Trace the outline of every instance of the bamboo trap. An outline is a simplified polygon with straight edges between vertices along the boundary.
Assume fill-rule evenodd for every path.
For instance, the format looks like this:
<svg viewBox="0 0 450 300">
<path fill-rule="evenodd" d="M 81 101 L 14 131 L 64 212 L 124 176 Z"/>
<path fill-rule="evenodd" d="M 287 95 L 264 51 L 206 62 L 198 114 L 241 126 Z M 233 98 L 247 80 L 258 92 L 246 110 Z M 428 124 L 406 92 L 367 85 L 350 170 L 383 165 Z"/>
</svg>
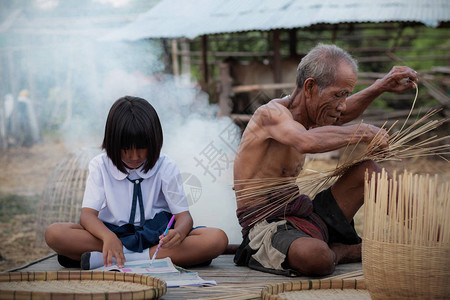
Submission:
<svg viewBox="0 0 450 300">
<path fill-rule="evenodd" d="M 88 171 L 89 162 L 100 150 L 88 148 L 82 148 L 68 154 L 55 168 L 50 175 L 39 201 L 39 205 L 36 220 L 36 244 L 39 245 L 45 243 L 44 238 L 44 234 L 47 227 L 51 224 L 57 222 L 71 222 L 78 223 L 81 210 L 81 207 Z"/>
<path fill-rule="evenodd" d="M 367 160 L 371 160 L 378 163 L 393 160 L 399 160 L 421 156 L 439 156 L 446 161 L 444 155 L 450 154 L 450 143 L 438 144 L 450 138 L 449 134 L 441 138 L 435 135 L 419 141 L 421 136 L 436 129 L 447 121 L 446 119 L 436 120 L 431 120 L 440 110 L 432 110 L 416 120 L 411 125 L 406 126 L 418 97 L 418 88 L 416 84 L 416 94 L 412 106 L 407 118 L 399 131 L 393 132 L 397 122 L 388 128 L 383 125 L 372 141 L 363 147 L 362 151 L 355 151 L 361 143 L 361 139 L 352 145 L 350 143 L 346 146 L 342 155 L 335 168 L 323 171 L 303 170 L 297 177 L 283 177 L 235 180 L 235 187 L 237 191 L 237 202 L 241 201 L 250 207 L 259 206 L 259 208 L 245 215 L 243 219 L 252 219 L 250 226 L 262 220 L 274 212 L 280 210 L 302 193 L 312 198 L 319 192 L 333 184 L 354 165 Z M 385 132 L 390 135 L 388 139 L 388 147 L 380 149 L 380 145 L 384 140 Z M 283 198 L 273 192 L 284 191 Z M 361 121 L 355 133 L 359 130 L 363 121 Z"/>
<path fill-rule="evenodd" d="M 450 186 L 448 182 L 438 185 L 439 179 L 437 175 L 433 176 L 412 174 L 405 171 L 400 176 L 394 173 L 392 179 L 385 170 L 377 174 L 366 174 L 365 183 L 364 231 L 362 253 L 362 260 L 364 276 L 369 291 L 373 299 L 446 299 L 450 293 L 450 286 L 448 285 L 450 256 L 450 191 Z"/>
<path fill-rule="evenodd" d="M 395 172 L 391 180 L 384 168 L 380 174 L 366 175 L 365 187 L 364 238 L 381 242 L 392 243 L 429 247 L 450 247 L 450 222 L 448 216 L 450 216 L 450 186 L 448 182 L 438 185 L 438 176 L 410 174 L 405 170 L 403 174 L 398 176 Z"/>
</svg>

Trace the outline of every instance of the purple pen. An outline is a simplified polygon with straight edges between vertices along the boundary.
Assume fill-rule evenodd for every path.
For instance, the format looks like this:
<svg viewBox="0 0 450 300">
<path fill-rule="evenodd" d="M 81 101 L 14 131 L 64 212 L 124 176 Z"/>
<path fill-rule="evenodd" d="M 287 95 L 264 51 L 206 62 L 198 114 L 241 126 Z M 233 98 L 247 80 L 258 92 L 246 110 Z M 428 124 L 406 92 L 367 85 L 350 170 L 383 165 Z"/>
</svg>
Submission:
<svg viewBox="0 0 450 300">
<path fill-rule="evenodd" d="M 172 225 L 175 219 L 175 215 L 172 215 L 172 216 L 163 234 L 163 237 L 165 237 Z M 162 244 L 160 243 L 159 243 L 157 248 L 151 260 L 150 265 L 150 267 L 153 263 Z"/>
</svg>

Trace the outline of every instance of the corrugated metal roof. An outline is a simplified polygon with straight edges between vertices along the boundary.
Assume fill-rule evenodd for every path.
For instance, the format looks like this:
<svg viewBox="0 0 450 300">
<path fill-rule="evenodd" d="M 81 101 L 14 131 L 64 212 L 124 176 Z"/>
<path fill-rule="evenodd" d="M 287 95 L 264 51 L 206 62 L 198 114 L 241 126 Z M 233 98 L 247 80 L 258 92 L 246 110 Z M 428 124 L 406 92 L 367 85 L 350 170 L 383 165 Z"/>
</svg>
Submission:
<svg viewBox="0 0 450 300">
<path fill-rule="evenodd" d="M 296 0 L 163 0 L 149 11 L 139 16 L 135 21 L 105 37 L 104 40 L 127 40 L 131 41 L 146 38 L 177 38 L 181 37 L 192 38 L 206 34 L 213 34 L 243 31 L 252 31 L 306 27 L 314 24 L 323 23 L 335 24 L 340 23 L 367 22 L 420 22 L 431 27 L 437 27 L 439 23 L 450 20 L 450 0 L 310 0 L 306 1 Z"/>
</svg>

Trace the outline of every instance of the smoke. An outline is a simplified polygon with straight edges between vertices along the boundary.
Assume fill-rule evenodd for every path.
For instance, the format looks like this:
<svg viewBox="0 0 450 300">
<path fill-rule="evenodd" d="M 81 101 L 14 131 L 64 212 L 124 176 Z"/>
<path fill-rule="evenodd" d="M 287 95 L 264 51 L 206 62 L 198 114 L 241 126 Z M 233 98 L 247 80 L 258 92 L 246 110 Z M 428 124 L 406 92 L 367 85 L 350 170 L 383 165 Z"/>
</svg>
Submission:
<svg viewBox="0 0 450 300">
<path fill-rule="evenodd" d="M 157 82 L 153 82 L 144 87 L 138 94 L 150 102 L 156 109 L 160 117 L 164 132 L 164 145 L 162 151 L 178 163 L 183 178 L 185 191 L 188 197 L 191 213 L 193 217 L 195 226 L 204 225 L 223 229 L 227 234 L 231 243 L 239 243 L 241 239 L 240 227 L 236 217 L 236 202 L 233 187 L 233 163 L 240 136 L 240 129 L 228 118 L 216 118 L 218 106 L 209 104 L 207 95 L 197 87 L 179 87 L 170 76 L 164 76 Z"/>
<path fill-rule="evenodd" d="M 14 93 L 24 89 L 30 90 L 43 132 L 58 132 L 70 150 L 76 147 L 99 147 L 102 140 L 106 117 L 112 103 L 120 97 L 127 95 L 139 96 L 148 100 L 156 109 L 160 117 L 164 132 L 163 152 L 176 161 L 181 171 L 195 226 L 204 225 L 223 229 L 227 234 L 231 243 L 239 243 L 241 239 L 240 228 L 235 214 L 236 202 L 232 186 L 233 162 L 240 136 L 238 127 L 228 118 L 216 118 L 218 107 L 209 103 L 208 96 L 195 85 L 184 87 L 180 86 L 172 76 L 163 73 L 164 67 L 161 61 L 162 50 L 158 41 L 140 41 L 132 43 L 112 42 L 99 42 L 101 36 L 113 30 L 95 17 L 97 12 L 118 9 L 102 1 L 37 1 L 42 4 L 47 4 L 44 11 L 35 6 L 31 8 L 21 7 L 21 15 L 5 34 L 10 46 L 9 58 L 13 66 L 13 76 L 3 76 L 15 83 L 10 86 L 1 85 L 2 95 Z M 117 1 L 130 12 L 134 10 L 129 5 L 143 5 L 138 1 Z M 92 6 L 91 16 L 80 15 L 80 20 L 75 23 L 72 13 L 87 14 L 90 10 L 88 4 Z M 7 60 L 6 51 L 2 51 L 3 63 Z"/>
</svg>

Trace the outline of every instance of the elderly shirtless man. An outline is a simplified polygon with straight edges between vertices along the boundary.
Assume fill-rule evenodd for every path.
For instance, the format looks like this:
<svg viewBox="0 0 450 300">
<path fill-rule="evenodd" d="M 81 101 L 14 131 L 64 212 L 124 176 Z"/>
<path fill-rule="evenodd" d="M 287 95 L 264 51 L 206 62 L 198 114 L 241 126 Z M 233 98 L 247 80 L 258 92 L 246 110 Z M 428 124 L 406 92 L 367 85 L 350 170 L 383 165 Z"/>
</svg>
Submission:
<svg viewBox="0 0 450 300">
<path fill-rule="evenodd" d="M 244 131 L 234 165 L 235 190 L 237 198 L 237 215 L 243 230 L 243 241 L 236 253 L 234 260 L 237 265 L 244 265 L 262 271 L 286 275 L 326 275 L 332 273 L 338 263 L 361 261 L 361 241 L 353 226 L 353 218 L 363 203 L 364 175 L 366 170 L 379 172 L 380 168 L 374 161 L 366 161 L 350 168 L 334 185 L 318 194 L 312 201 L 305 195 L 301 195 L 281 212 L 273 214 L 255 225 L 249 222 L 248 215 L 258 209 L 255 205 L 250 204 L 247 198 L 238 200 L 253 179 L 270 178 L 286 176 L 297 176 L 302 169 L 306 154 L 332 151 L 360 141 L 369 143 L 381 128 L 367 124 L 341 126 L 361 115 L 374 99 L 384 92 L 402 92 L 414 87 L 412 81 L 417 81 L 416 72 L 408 67 L 395 67 L 386 75 L 364 90 L 350 96 L 357 81 L 357 64 L 347 52 L 333 45 L 318 45 L 301 60 L 297 72 L 296 87 L 291 95 L 280 99 L 275 99 L 257 109 Z M 384 130 L 384 139 L 379 147 L 387 147 L 387 135 Z"/>
</svg>

